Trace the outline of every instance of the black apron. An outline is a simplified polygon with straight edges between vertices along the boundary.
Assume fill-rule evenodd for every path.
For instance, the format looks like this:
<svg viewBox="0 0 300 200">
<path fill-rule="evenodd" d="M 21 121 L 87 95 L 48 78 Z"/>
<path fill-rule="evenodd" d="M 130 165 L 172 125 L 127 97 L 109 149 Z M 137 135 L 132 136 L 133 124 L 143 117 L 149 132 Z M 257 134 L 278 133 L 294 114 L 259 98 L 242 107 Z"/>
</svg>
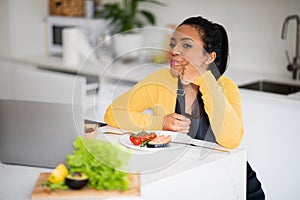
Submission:
<svg viewBox="0 0 300 200">
<path fill-rule="evenodd" d="M 211 142 L 216 142 L 216 140 L 211 128 L 210 125 L 208 117 L 204 110 L 204 106 L 201 105 L 203 104 L 202 95 L 200 91 L 197 95 L 197 99 L 193 106 L 192 110 L 192 114 L 189 114 L 185 112 L 185 93 L 182 87 L 182 85 L 179 77 L 178 79 L 178 83 L 177 98 L 176 102 L 175 113 L 181 114 L 187 117 L 191 120 L 191 124 L 190 129 L 188 134 L 191 138 L 208 141 Z"/>
<path fill-rule="evenodd" d="M 216 139 L 210 126 L 210 123 L 207 115 L 204 109 L 203 101 L 201 97 L 202 97 L 200 90 L 197 95 L 197 99 L 193 106 L 192 113 L 191 115 L 185 112 L 185 93 L 182 86 L 179 76 L 178 78 L 178 86 L 175 113 L 181 114 L 189 118 L 191 121 L 190 129 L 188 135 L 195 139 L 203 140 L 216 143 Z M 247 190 L 246 188 L 247 196 L 246 200 L 265 200 L 265 195 L 262 189 L 261 184 L 256 175 L 256 173 L 251 167 L 247 160 Z"/>
</svg>

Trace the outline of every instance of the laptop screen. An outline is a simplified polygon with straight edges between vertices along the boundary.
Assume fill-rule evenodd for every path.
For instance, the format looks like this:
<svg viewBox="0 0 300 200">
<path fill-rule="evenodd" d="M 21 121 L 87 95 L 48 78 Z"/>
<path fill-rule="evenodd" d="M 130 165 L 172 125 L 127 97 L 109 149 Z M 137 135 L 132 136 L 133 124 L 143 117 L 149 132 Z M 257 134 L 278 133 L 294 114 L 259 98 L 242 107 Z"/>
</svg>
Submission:
<svg viewBox="0 0 300 200">
<path fill-rule="evenodd" d="M 59 163 L 64 163 L 68 153 L 72 153 L 73 149 L 73 143 L 78 135 L 83 135 L 84 131 L 84 121 L 81 107 L 77 105 L 40 102 L 0 99 L 0 161 L 3 163 L 24 165 L 53 168 Z"/>
</svg>

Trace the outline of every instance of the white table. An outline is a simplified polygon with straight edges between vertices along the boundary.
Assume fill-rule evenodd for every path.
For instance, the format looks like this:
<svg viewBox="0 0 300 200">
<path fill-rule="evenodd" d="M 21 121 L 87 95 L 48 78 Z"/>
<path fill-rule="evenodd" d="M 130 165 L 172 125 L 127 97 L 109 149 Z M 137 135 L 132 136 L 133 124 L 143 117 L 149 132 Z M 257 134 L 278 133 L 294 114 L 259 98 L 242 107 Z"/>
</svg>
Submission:
<svg viewBox="0 0 300 200">
<path fill-rule="evenodd" d="M 245 199 L 246 193 L 246 151 L 242 149 L 231 150 L 230 153 L 226 153 L 197 147 L 187 147 L 183 154 L 173 161 L 160 169 L 141 174 L 141 197 L 130 197 L 121 199 L 141 199 L 145 200 L 162 199 L 219 199 Z M 40 172 L 49 172 L 53 169 L 40 168 L 14 165 L 0 164 L 0 199 L 10 200 L 19 200 L 30 199 L 31 193 Z M 174 155 L 174 153 L 170 152 L 166 154 L 159 154 L 163 157 Z M 120 199 L 118 197 L 109 199 Z M 120 136 L 110 136 L 117 138 Z"/>
</svg>

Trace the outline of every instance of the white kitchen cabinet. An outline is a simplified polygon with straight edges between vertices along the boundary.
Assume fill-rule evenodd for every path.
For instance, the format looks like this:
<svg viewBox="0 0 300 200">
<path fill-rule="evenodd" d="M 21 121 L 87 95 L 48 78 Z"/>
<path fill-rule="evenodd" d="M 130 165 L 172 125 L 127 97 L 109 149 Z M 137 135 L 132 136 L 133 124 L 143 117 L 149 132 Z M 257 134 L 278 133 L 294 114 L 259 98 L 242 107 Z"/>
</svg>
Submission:
<svg viewBox="0 0 300 200">
<path fill-rule="evenodd" d="M 15 72 L 14 91 L 14 98 L 19 99 L 41 101 L 60 103 L 72 103 L 82 105 L 84 105 L 86 79 L 83 77 L 77 77 L 69 75 L 58 73 L 37 69 L 25 69 L 21 68 Z"/>
<path fill-rule="evenodd" d="M 243 110 L 243 117 L 245 133 L 241 146 L 243 148 L 247 149 L 249 161 L 262 183 L 262 185 L 268 199 L 276 200 L 285 199 L 294 199 L 300 195 L 298 180 L 300 176 L 300 163 L 298 149 L 300 138 L 299 122 L 300 110 L 300 101 L 285 98 L 285 95 L 278 95 L 246 90 L 241 90 Z"/>
<path fill-rule="evenodd" d="M 21 100 L 38 101 L 56 103 L 66 103 L 68 104 L 73 103 L 82 105 L 84 109 L 85 101 L 86 89 L 86 79 L 83 77 L 78 77 L 61 73 L 57 73 L 26 66 L 25 68 L 22 64 L 11 63 L 5 62 L 7 63 L 0 63 L 0 79 L 1 83 L 0 98 L 17 99 Z"/>
<path fill-rule="evenodd" d="M 0 63 L 0 97 L 3 98 L 9 98 L 13 96 L 13 88 L 14 88 L 12 83 L 14 78 L 15 68 L 14 68 L 8 63 Z"/>
</svg>

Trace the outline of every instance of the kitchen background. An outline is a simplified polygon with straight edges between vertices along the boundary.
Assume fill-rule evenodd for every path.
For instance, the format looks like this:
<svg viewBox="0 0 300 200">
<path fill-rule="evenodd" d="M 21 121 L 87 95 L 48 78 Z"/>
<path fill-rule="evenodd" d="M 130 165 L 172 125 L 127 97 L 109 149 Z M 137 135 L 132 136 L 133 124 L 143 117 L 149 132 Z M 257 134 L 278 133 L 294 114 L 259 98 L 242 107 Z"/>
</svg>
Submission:
<svg viewBox="0 0 300 200">
<path fill-rule="evenodd" d="M 291 73 L 286 70 L 287 60 L 284 50 L 288 50 L 290 57 L 295 56 L 296 34 L 296 24 L 294 20 L 290 22 L 286 40 L 281 39 L 282 24 L 286 16 L 293 14 L 300 14 L 300 0 L 254 0 L 250 1 L 244 0 L 212 0 L 208 1 L 200 0 L 160 0 L 167 4 L 163 8 L 152 4 L 144 5 L 156 15 L 158 27 L 165 27 L 171 24 L 177 24 L 189 16 L 200 15 L 224 25 L 228 32 L 230 41 L 230 62 L 228 75 L 239 84 L 248 81 L 259 80 L 266 77 L 277 80 L 282 78 L 291 79 Z M 298 122 L 300 109 L 300 101 L 292 100 L 280 95 L 267 95 L 241 90 L 243 105 L 243 113 L 245 128 L 245 136 L 241 146 L 247 149 L 250 162 L 256 170 L 266 192 L 268 199 L 296 199 L 300 194 L 298 183 L 300 163 L 297 153 L 298 143 L 300 139 Z M 45 18 L 48 14 L 48 0 L 0 0 L 0 58 L 17 58 L 45 54 L 46 44 L 45 36 L 46 30 L 44 22 Z M 24 79 L 33 79 L 28 75 L 32 72 L 23 70 L 20 76 Z M 20 93 L 26 91 L 25 84 L 19 83 L 18 88 Z M 60 88 L 63 82 L 53 80 L 54 88 Z M 40 71 L 35 78 L 43 79 L 51 73 L 42 75 Z M 73 81 L 71 77 L 61 76 L 61 81 L 69 79 Z M 0 87 L 5 85 L 0 78 Z M 61 94 L 70 94 L 66 91 L 61 91 Z M 67 87 L 72 87 L 71 81 Z M 36 89 L 39 89 L 47 86 L 41 86 Z"/>
<path fill-rule="evenodd" d="M 285 50 L 288 50 L 290 56 L 294 56 L 295 42 L 295 26 L 294 22 L 289 25 L 287 40 L 281 40 L 281 31 L 284 18 L 288 15 L 300 13 L 300 0 L 254 0 L 250 1 L 244 0 L 228 0 L 224 1 L 218 0 L 202 1 L 204 0 L 191 0 L 187 1 L 177 0 L 162 0 L 167 6 L 146 5 L 148 9 L 154 12 L 158 17 L 156 26 L 165 27 L 169 24 L 177 24 L 187 17 L 195 15 L 202 15 L 214 21 L 221 23 L 227 28 L 230 39 L 230 67 L 245 70 L 265 71 L 269 72 L 288 73 L 286 69 L 287 61 Z M 0 25 L 1 29 L 0 48 L 0 56 L 13 57 L 28 55 L 40 54 L 45 52 L 45 29 L 43 21 L 48 12 L 48 0 L 0 0 Z"/>
</svg>

